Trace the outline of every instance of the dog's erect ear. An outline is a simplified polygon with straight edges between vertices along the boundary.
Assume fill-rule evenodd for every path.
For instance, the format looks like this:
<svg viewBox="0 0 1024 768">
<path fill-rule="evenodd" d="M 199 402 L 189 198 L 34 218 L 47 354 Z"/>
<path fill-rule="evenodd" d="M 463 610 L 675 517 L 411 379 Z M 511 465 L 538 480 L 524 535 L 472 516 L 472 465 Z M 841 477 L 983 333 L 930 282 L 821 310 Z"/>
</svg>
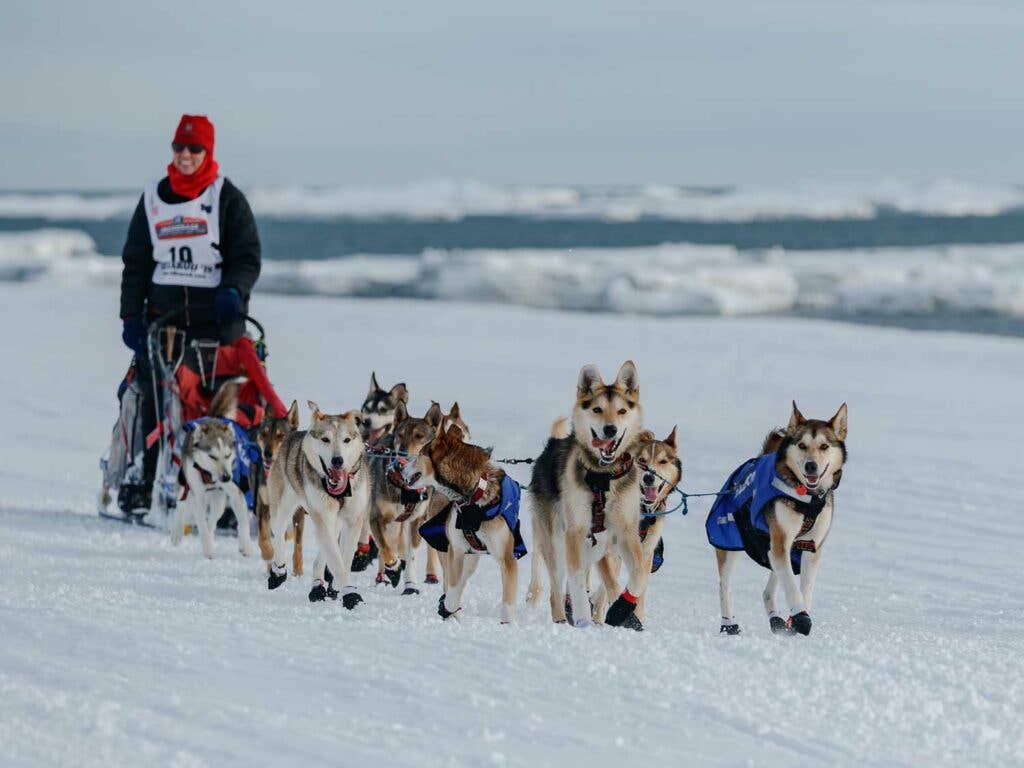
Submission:
<svg viewBox="0 0 1024 768">
<path fill-rule="evenodd" d="M 840 441 L 845 441 L 847 436 L 847 406 L 844 402 L 830 421 L 831 427 Z"/>
<path fill-rule="evenodd" d="M 394 385 L 390 390 L 389 395 L 398 402 L 408 403 L 409 395 L 407 388 L 404 382 Z"/>
<path fill-rule="evenodd" d="M 408 419 L 409 415 L 404 401 L 399 401 L 396 406 L 393 422 L 396 427 L 401 423 Z"/>
<path fill-rule="evenodd" d="M 351 411 L 350 413 L 356 426 L 361 430 L 365 424 L 366 421 L 362 415 L 359 411 Z"/>
<path fill-rule="evenodd" d="M 651 443 L 656 440 L 656 436 L 652 431 L 648 430 L 643 430 L 639 435 L 638 439 L 642 443 Z"/>
<path fill-rule="evenodd" d="M 596 365 L 588 364 L 581 369 L 578 380 L 578 390 L 581 395 L 589 393 L 596 387 L 603 384 L 603 379 Z"/>
<path fill-rule="evenodd" d="M 457 401 L 453 403 L 448 416 L 452 419 L 456 420 L 460 418 L 460 409 Z"/>
<path fill-rule="evenodd" d="M 375 372 L 371 372 L 371 377 L 368 394 L 372 396 L 376 392 L 381 389 L 377 381 L 375 376 Z"/>
<path fill-rule="evenodd" d="M 437 402 L 432 401 L 432 404 L 424 417 L 425 422 L 436 429 L 440 428 L 444 419 L 443 413 L 440 406 Z"/>
<path fill-rule="evenodd" d="M 806 423 L 806 419 L 798 408 L 795 399 L 792 403 L 792 414 L 787 429 L 792 430 Z"/>
<path fill-rule="evenodd" d="M 674 450 L 677 450 L 677 425 L 674 425 L 672 430 L 663 442 Z"/>
<path fill-rule="evenodd" d="M 323 415 L 318 405 L 312 400 L 308 400 L 307 404 L 312 414 L 312 419 L 316 421 L 321 419 Z"/>
<path fill-rule="evenodd" d="M 634 392 L 638 391 L 638 374 L 634 361 L 628 360 L 621 365 L 616 378 L 615 385 L 627 392 Z"/>
<path fill-rule="evenodd" d="M 458 425 L 453 423 L 449 426 L 445 432 L 446 439 L 451 442 L 463 442 L 464 438 L 464 433 Z"/>
<path fill-rule="evenodd" d="M 215 417 L 233 419 L 236 417 L 236 412 L 238 405 L 238 395 L 239 385 L 236 379 L 224 383 L 218 390 L 213 398 L 209 408 L 209 415 Z"/>
<path fill-rule="evenodd" d="M 297 430 L 299 426 L 299 413 L 297 400 L 293 400 L 286 414 L 286 418 L 291 429 Z"/>
</svg>

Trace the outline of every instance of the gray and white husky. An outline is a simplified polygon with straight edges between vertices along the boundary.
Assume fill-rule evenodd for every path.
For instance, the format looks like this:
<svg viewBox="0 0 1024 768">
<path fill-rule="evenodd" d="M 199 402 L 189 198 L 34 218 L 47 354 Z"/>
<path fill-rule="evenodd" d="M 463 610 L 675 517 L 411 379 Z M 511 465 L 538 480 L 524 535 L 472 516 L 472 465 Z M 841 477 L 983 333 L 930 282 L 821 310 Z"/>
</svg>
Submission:
<svg viewBox="0 0 1024 768">
<path fill-rule="evenodd" d="M 208 558 L 214 558 L 214 540 L 216 524 L 228 507 L 233 511 L 237 520 L 238 542 L 240 552 L 245 556 L 253 555 L 254 547 L 250 530 L 248 508 L 243 493 L 233 480 L 233 466 L 238 459 L 236 438 L 233 426 L 221 420 L 234 417 L 237 407 L 238 382 L 226 382 L 218 391 L 212 401 L 208 418 L 199 422 L 192 431 L 186 433 L 182 446 L 178 498 L 170 528 L 171 542 L 176 545 L 181 541 L 186 523 L 190 517 L 198 529 L 204 555 Z"/>
<path fill-rule="evenodd" d="M 362 599 L 351 582 L 351 564 L 361 530 L 367 519 L 370 503 L 370 477 L 364 466 L 363 416 L 356 410 L 337 415 L 324 414 L 315 402 L 309 401 L 312 417 L 309 429 L 293 432 L 285 437 L 267 480 L 272 550 L 268 587 L 273 590 L 287 578 L 287 565 L 283 549 L 285 534 L 296 511 L 305 510 L 312 519 L 320 551 L 314 565 L 315 590 L 325 590 L 325 565 L 330 567 L 335 587 L 339 587 L 345 607 L 352 610 Z"/>
</svg>

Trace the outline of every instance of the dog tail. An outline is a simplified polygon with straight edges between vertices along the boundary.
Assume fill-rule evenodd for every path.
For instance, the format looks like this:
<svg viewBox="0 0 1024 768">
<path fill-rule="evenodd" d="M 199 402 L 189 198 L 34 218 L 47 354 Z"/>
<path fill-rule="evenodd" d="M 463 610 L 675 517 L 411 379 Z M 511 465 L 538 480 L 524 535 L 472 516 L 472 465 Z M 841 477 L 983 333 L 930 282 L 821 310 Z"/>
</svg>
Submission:
<svg viewBox="0 0 1024 768">
<path fill-rule="evenodd" d="M 786 431 L 781 428 L 775 428 L 767 434 L 762 445 L 761 455 L 766 455 L 774 452 L 778 450 L 786 436 Z"/>
<path fill-rule="evenodd" d="M 238 406 L 238 398 L 239 384 L 237 380 L 231 380 L 223 384 L 218 390 L 214 396 L 209 409 L 209 415 L 215 417 L 233 419 L 236 417 L 236 413 Z"/>
<path fill-rule="evenodd" d="M 564 417 L 560 417 L 552 424 L 551 433 L 551 437 L 557 439 L 564 439 L 570 435 L 571 431 L 568 418 Z"/>
</svg>

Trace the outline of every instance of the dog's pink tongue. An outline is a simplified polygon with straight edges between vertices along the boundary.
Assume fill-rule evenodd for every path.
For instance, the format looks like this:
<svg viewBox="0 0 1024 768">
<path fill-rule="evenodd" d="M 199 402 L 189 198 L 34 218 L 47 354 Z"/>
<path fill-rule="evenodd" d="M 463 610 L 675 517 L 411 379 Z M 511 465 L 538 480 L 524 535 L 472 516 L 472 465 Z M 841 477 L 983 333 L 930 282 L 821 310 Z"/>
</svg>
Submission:
<svg viewBox="0 0 1024 768">
<path fill-rule="evenodd" d="M 654 502 L 657 498 L 657 489 L 653 486 L 645 487 L 643 491 L 645 500 L 649 502 Z"/>
<path fill-rule="evenodd" d="M 329 470 L 331 491 L 335 491 L 338 493 L 343 493 L 347 488 L 349 481 L 349 473 L 343 469 L 341 470 Z"/>
<path fill-rule="evenodd" d="M 597 438 L 592 438 L 592 446 L 596 448 L 604 450 L 610 448 L 614 443 L 614 439 L 601 440 Z"/>
</svg>

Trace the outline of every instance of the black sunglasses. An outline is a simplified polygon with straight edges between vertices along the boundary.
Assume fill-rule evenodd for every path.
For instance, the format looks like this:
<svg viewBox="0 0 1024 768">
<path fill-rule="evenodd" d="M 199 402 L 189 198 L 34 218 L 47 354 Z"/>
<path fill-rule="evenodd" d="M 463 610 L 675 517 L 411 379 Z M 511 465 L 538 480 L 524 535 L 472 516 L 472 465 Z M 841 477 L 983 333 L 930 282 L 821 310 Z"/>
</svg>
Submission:
<svg viewBox="0 0 1024 768">
<path fill-rule="evenodd" d="M 202 145 L 196 144 L 184 144 L 175 142 L 171 144 L 172 150 L 176 153 L 181 153 L 187 148 L 191 154 L 199 154 L 206 151 Z"/>
</svg>

